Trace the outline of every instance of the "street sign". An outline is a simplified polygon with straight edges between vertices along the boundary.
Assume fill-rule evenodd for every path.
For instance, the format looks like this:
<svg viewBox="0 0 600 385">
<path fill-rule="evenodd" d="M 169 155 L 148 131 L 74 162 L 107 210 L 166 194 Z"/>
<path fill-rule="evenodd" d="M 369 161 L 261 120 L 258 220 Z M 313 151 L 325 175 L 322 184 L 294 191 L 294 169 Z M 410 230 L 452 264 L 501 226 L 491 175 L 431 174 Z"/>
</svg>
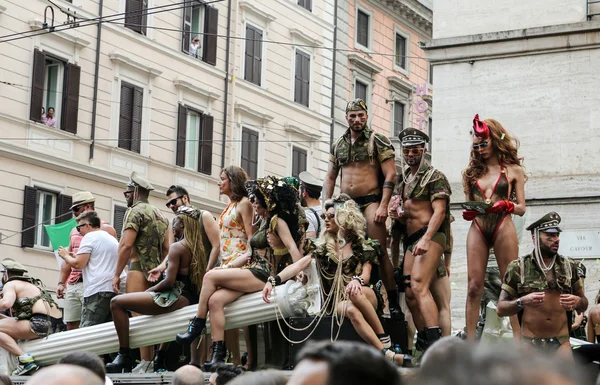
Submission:
<svg viewBox="0 0 600 385">
<path fill-rule="evenodd" d="M 560 245 L 559 254 L 576 259 L 583 258 L 600 258 L 600 230 L 572 230 L 570 231 L 563 231 L 560 235 Z"/>
</svg>

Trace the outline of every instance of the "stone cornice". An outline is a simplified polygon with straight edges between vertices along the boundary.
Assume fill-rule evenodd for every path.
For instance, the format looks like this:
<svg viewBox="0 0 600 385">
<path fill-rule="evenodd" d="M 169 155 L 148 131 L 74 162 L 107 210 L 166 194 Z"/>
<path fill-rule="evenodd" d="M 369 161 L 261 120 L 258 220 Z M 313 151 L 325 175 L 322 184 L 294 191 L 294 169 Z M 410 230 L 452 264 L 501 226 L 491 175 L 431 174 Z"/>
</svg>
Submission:
<svg viewBox="0 0 600 385">
<path fill-rule="evenodd" d="M 413 84 L 401 77 L 396 75 L 391 75 L 387 77 L 388 82 L 390 83 L 391 89 L 394 88 L 398 89 L 400 91 L 411 93 L 413 92 Z"/>
<path fill-rule="evenodd" d="M 392 10 L 392 14 L 406 21 L 416 27 L 426 32 L 430 35 L 432 31 L 432 21 L 433 15 L 431 10 L 416 0 L 368 0 L 374 4 L 378 4 Z"/>
<path fill-rule="evenodd" d="M 284 126 L 285 131 L 313 140 L 319 140 L 321 139 L 321 135 L 314 133 L 312 133 L 296 125 L 291 124 L 287 122 Z"/>
<path fill-rule="evenodd" d="M 383 68 L 369 60 L 365 58 L 360 54 L 356 53 L 349 53 L 347 56 L 348 60 L 355 66 L 364 71 L 371 73 L 377 73 L 382 72 Z"/>
<path fill-rule="evenodd" d="M 124 54 L 116 50 L 108 55 L 111 61 L 127 65 L 147 73 L 151 76 L 159 76 L 162 72 L 162 71 L 145 64 L 138 60 Z"/>
<path fill-rule="evenodd" d="M 180 87 L 201 95 L 206 97 L 209 102 L 220 99 L 221 95 L 217 93 L 209 91 L 202 87 L 196 85 L 188 81 L 180 79 L 181 78 L 176 78 L 173 82 L 176 87 Z"/>
<path fill-rule="evenodd" d="M 294 38 L 305 42 L 311 45 L 319 47 L 323 44 L 322 40 L 310 37 L 310 36 L 302 31 L 302 30 L 294 28 L 291 28 L 289 31 L 292 38 Z"/>
<path fill-rule="evenodd" d="M 276 18 L 276 17 L 271 14 L 260 9 L 256 6 L 248 1 L 244 0 L 240 1 L 239 2 L 239 8 L 244 11 L 252 13 L 258 16 L 263 19 L 266 23 L 269 23 L 277 19 Z"/>
<path fill-rule="evenodd" d="M 244 113 L 255 117 L 261 120 L 262 120 L 263 124 L 267 122 L 274 120 L 274 116 L 259 112 L 259 111 L 248 105 L 242 103 L 236 102 L 235 105 L 235 109 Z"/>
</svg>

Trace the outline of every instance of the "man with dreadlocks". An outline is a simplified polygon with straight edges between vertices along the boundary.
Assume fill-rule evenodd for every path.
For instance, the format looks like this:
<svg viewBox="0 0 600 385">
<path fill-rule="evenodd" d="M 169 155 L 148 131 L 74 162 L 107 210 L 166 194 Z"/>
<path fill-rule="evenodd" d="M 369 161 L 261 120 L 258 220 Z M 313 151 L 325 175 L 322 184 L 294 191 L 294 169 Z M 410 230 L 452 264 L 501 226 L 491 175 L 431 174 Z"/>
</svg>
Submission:
<svg viewBox="0 0 600 385">
<path fill-rule="evenodd" d="M 566 354 L 571 354 L 569 330 L 572 311 L 585 312 L 588 305 L 575 261 L 558 254 L 561 217 L 555 212 L 550 212 L 529 226 L 527 230 L 531 231 L 534 245 L 533 252 L 510 263 L 507 268 L 497 308 L 498 316 L 507 316 L 518 315 L 521 326 L 521 341 L 547 351 L 556 351 Z"/>
<path fill-rule="evenodd" d="M 407 235 L 404 240 L 403 278 L 407 304 L 411 312 L 417 331 L 419 347 L 425 350 L 442 336 L 439 320 L 438 309 L 430 290 L 431 283 L 437 278 L 438 267 L 445 271 L 444 264 L 440 263 L 444 251 L 450 248 L 451 239 L 450 232 L 450 215 L 449 204 L 451 192 L 449 183 L 445 175 L 427 162 L 425 158 L 425 145 L 430 138 L 423 132 L 414 128 L 406 128 L 398 134 L 402 148 L 402 155 L 401 159 L 402 173 L 396 192 L 400 196 L 399 205 L 391 208 L 390 214 L 393 219 L 406 224 Z"/>
<path fill-rule="evenodd" d="M 170 246 L 167 264 L 166 275 L 164 279 L 144 292 L 126 294 L 115 297 L 111 302 L 111 310 L 120 345 L 119 353 L 112 363 L 107 364 L 107 371 L 113 372 L 130 371 L 135 361 L 130 355 L 129 338 L 129 319 L 127 311 L 135 312 L 139 314 L 154 315 L 169 313 L 186 306 L 197 303 L 198 295 L 206 269 L 209 251 L 206 247 L 205 235 L 202 230 L 201 210 L 187 206 L 180 206 L 172 225 L 174 237 L 177 241 Z M 158 356 L 163 356 L 167 353 L 159 351 Z"/>
</svg>

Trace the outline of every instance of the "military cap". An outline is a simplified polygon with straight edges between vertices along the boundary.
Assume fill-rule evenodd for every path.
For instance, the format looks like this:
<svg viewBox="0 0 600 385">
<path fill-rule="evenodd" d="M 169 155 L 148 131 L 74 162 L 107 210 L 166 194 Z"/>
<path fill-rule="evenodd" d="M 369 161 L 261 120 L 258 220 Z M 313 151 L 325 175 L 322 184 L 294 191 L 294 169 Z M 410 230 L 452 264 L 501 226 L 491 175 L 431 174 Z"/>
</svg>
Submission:
<svg viewBox="0 0 600 385">
<path fill-rule="evenodd" d="M 27 269 L 20 263 L 11 258 L 4 258 L 0 263 L 7 271 L 21 272 L 26 273 Z"/>
<path fill-rule="evenodd" d="M 312 191 L 321 192 L 323 187 L 323 186 L 322 182 L 318 180 L 318 179 L 308 172 L 304 171 L 299 174 L 298 178 L 301 182 L 301 186 L 307 189 Z"/>
<path fill-rule="evenodd" d="M 563 232 L 558 225 L 560 224 L 561 218 L 558 213 L 552 211 L 528 226 L 526 229 L 529 231 L 533 231 L 537 229 L 537 230 L 541 232 L 556 233 Z"/>
<path fill-rule="evenodd" d="M 423 145 L 429 142 L 429 138 L 427 134 L 420 130 L 415 128 L 406 128 L 400 132 L 398 136 L 402 147 L 409 147 L 419 145 Z"/>
<path fill-rule="evenodd" d="M 138 187 L 145 190 L 149 191 L 154 190 L 154 187 L 146 180 L 140 176 L 134 171 L 135 172 L 132 172 L 130 179 L 132 180 L 128 183 L 128 187 Z"/>
<path fill-rule="evenodd" d="M 78 192 L 73 195 L 72 200 L 72 205 L 69 210 L 71 210 L 76 207 L 83 204 L 94 203 L 96 199 L 95 198 L 92 194 L 93 193 L 86 191 L 82 191 L 84 192 Z"/>
<path fill-rule="evenodd" d="M 367 111 L 367 106 L 363 99 L 358 98 L 353 100 L 349 101 L 346 107 L 346 114 L 350 111 L 355 111 L 362 110 Z"/>
</svg>

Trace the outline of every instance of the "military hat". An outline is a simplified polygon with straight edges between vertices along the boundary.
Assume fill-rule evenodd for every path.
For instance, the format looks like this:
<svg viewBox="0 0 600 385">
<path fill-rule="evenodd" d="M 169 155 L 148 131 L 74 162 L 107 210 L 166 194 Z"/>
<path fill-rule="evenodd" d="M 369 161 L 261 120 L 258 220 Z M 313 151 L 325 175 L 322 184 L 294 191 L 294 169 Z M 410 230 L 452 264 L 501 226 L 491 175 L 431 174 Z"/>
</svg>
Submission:
<svg viewBox="0 0 600 385">
<path fill-rule="evenodd" d="M 138 187 L 148 191 L 154 190 L 154 187 L 146 180 L 140 176 L 134 171 L 131 175 L 130 179 L 131 179 L 129 183 L 128 182 L 128 187 Z"/>
<path fill-rule="evenodd" d="M 541 232 L 556 233 L 563 232 L 558 225 L 560 224 L 561 218 L 558 213 L 552 211 L 536 221 L 527 227 L 526 230 L 531 231 L 537 230 Z"/>
<path fill-rule="evenodd" d="M 27 269 L 20 263 L 11 258 L 4 258 L 0 263 L 7 271 L 21 272 L 26 273 Z"/>
<path fill-rule="evenodd" d="M 318 179 L 308 172 L 304 171 L 299 174 L 298 178 L 300 181 L 302 186 L 308 190 L 319 192 L 321 192 L 323 187 L 323 186 L 322 182 L 318 180 Z"/>
<path fill-rule="evenodd" d="M 95 198 L 92 194 L 93 193 L 86 191 L 82 191 L 84 192 L 78 192 L 73 195 L 72 200 L 72 205 L 69 210 L 71 210 L 77 206 L 84 204 L 93 203 L 94 203 L 96 199 Z"/>
<path fill-rule="evenodd" d="M 346 107 L 346 114 L 350 111 L 355 111 L 362 110 L 367 111 L 367 106 L 363 99 L 358 98 L 353 100 L 349 101 Z"/>
<path fill-rule="evenodd" d="M 409 147 L 419 145 L 423 145 L 429 142 L 429 138 L 427 134 L 420 130 L 415 128 L 406 128 L 400 132 L 398 136 L 402 147 Z"/>
</svg>

